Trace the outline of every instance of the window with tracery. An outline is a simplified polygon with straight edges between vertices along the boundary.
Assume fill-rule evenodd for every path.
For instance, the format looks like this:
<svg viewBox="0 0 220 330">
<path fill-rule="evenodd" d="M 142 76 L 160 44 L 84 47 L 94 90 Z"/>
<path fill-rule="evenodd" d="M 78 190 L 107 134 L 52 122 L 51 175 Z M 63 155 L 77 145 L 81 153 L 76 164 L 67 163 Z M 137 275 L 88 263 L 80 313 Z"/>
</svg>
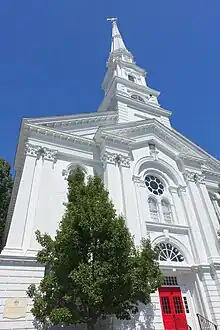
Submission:
<svg viewBox="0 0 220 330">
<path fill-rule="evenodd" d="M 149 191 L 153 193 L 154 194 L 159 196 L 163 194 L 164 190 L 164 186 L 160 179 L 152 175 L 149 175 L 145 176 L 145 183 Z"/>
<path fill-rule="evenodd" d="M 158 257 L 159 261 L 165 261 L 178 262 L 182 262 L 184 261 L 184 257 L 183 256 L 178 249 L 171 244 L 169 243 L 159 243 L 156 247 L 157 252 L 158 250 Z"/>
<path fill-rule="evenodd" d="M 159 213 L 157 201 L 153 198 L 149 198 L 148 202 L 149 204 L 150 215 L 151 221 L 158 222 L 159 222 Z"/>
<path fill-rule="evenodd" d="M 170 204 L 166 200 L 162 200 L 161 203 L 162 209 L 164 220 L 166 223 L 171 224 L 172 222 L 172 213 Z"/>
</svg>

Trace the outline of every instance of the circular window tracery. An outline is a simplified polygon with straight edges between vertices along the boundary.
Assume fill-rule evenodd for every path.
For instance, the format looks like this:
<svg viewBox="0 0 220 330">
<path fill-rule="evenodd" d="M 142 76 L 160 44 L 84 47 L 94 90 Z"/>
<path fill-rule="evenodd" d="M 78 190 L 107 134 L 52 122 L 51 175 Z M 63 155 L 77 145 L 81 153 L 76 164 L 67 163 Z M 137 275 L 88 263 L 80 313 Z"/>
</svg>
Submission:
<svg viewBox="0 0 220 330">
<path fill-rule="evenodd" d="M 185 260 L 183 256 L 178 249 L 171 244 L 169 243 L 161 243 L 156 246 L 156 250 L 158 251 L 159 255 L 158 260 L 161 261 L 182 262 Z"/>
<path fill-rule="evenodd" d="M 149 191 L 155 194 L 156 195 L 162 195 L 164 191 L 164 186 L 160 179 L 152 175 L 147 175 L 145 178 L 145 183 Z"/>
</svg>

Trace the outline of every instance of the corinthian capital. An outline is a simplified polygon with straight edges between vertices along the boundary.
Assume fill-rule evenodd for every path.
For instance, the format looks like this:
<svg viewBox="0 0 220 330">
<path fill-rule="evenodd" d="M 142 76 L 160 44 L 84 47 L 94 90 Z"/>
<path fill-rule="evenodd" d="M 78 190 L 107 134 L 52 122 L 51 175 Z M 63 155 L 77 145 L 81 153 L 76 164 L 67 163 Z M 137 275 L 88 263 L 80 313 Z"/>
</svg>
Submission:
<svg viewBox="0 0 220 330">
<path fill-rule="evenodd" d="M 125 156 L 121 154 L 106 152 L 104 152 L 101 157 L 101 160 L 103 163 L 104 164 L 108 163 L 120 166 L 129 167 L 130 167 L 130 156 Z"/>
<path fill-rule="evenodd" d="M 192 181 L 196 183 L 202 183 L 205 179 L 205 175 L 201 173 L 192 172 L 187 170 L 184 173 L 184 177 L 186 181 Z"/>
<path fill-rule="evenodd" d="M 26 143 L 25 149 L 26 155 L 33 156 L 31 157 L 36 157 L 36 159 L 40 159 L 40 158 L 51 161 L 54 163 L 57 161 L 57 155 L 58 151 L 37 145 L 29 143 Z"/>
</svg>

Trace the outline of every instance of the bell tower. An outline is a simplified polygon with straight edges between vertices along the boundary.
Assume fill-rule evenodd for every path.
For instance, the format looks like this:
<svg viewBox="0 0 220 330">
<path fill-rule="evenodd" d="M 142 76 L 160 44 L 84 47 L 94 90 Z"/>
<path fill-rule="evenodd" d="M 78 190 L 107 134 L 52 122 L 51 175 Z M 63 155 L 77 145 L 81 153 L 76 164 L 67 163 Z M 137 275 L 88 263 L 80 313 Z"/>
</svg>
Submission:
<svg viewBox="0 0 220 330">
<path fill-rule="evenodd" d="M 110 111 L 114 110 L 118 112 L 119 122 L 125 122 L 143 120 L 150 118 L 156 118 L 168 126 L 170 125 L 169 120 L 170 112 L 161 108 L 158 102 L 159 92 L 147 86 L 146 79 L 147 71 L 136 65 L 132 53 L 127 49 L 118 27 L 116 18 L 110 18 L 108 19 L 112 24 L 112 32 L 111 49 L 107 64 L 107 70 L 102 85 L 105 95 L 103 100 L 98 110 L 99 111 Z"/>
</svg>

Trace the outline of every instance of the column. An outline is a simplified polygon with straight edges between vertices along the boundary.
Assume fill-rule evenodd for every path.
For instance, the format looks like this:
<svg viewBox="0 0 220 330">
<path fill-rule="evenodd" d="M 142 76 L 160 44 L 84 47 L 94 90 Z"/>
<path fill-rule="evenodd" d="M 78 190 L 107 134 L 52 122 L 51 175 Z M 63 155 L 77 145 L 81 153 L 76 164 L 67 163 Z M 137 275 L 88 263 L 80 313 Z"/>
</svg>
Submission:
<svg viewBox="0 0 220 330">
<path fill-rule="evenodd" d="M 202 237 L 202 241 L 204 242 L 207 258 L 210 257 L 214 257 L 218 256 L 219 252 L 218 251 L 215 243 L 214 243 L 216 238 L 213 234 L 213 232 L 210 224 L 210 220 L 205 209 L 201 194 L 201 190 L 200 185 L 201 185 L 204 178 L 203 176 L 197 173 L 195 173 L 187 171 L 185 175 L 188 181 L 188 186 L 190 194 L 190 197 L 192 201 L 194 210 L 196 215 L 200 230 Z"/>
<path fill-rule="evenodd" d="M 135 192 L 135 185 L 133 181 L 132 180 L 132 176 L 130 168 L 127 164 L 122 161 L 119 166 L 120 166 L 120 170 L 122 179 L 122 189 L 123 193 L 124 203 L 126 218 L 127 225 L 129 229 L 134 236 L 136 245 L 140 245 L 140 244 L 142 237 L 146 237 L 146 226 L 145 221 L 147 220 L 140 216 L 137 199 L 138 200 L 140 198 L 140 194 L 138 198 L 137 195 L 137 189 Z"/>
<path fill-rule="evenodd" d="M 206 262 L 206 254 L 204 253 L 205 247 L 203 243 L 202 237 L 199 226 L 198 221 L 196 216 L 191 198 L 189 195 L 189 191 L 188 187 L 184 187 L 180 186 L 178 190 L 183 207 L 187 224 L 189 227 L 189 238 L 193 249 L 192 249 L 195 260 L 197 263 Z"/>
<path fill-rule="evenodd" d="M 201 182 L 198 186 L 203 203 L 205 209 L 208 217 L 213 230 L 213 234 L 216 236 L 217 231 L 219 228 L 219 222 L 217 216 L 217 212 L 215 212 L 214 206 L 211 200 L 206 186 L 204 182 Z M 217 200 L 214 202 L 218 203 Z"/>
<path fill-rule="evenodd" d="M 200 278 L 201 278 L 206 297 L 209 307 L 209 311 L 208 316 L 204 315 L 202 315 L 206 317 L 212 322 L 213 322 L 219 326 L 220 324 L 220 298 L 219 291 L 217 287 L 216 282 L 218 279 L 216 275 L 216 271 L 213 267 L 205 266 L 201 266 L 200 268 L 199 266 Z"/>
<path fill-rule="evenodd" d="M 182 225 L 187 225 L 186 220 L 186 219 L 182 205 L 181 200 L 178 193 L 178 188 L 176 187 L 170 187 L 169 190 L 171 194 L 173 202 L 171 205 L 172 215 L 173 213 L 174 223 L 176 223 Z M 176 222 L 175 220 L 176 218 Z"/>
<path fill-rule="evenodd" d="M 26 244 L 26 240 L 27 234 L 30 234 L 29 230 L 30 230 L 28 222 L 29 218 L 33 217 L 34 207 L 34 203 L 36 203 L 37 189 L 39 183 L 41 170 L 42 166 L 42 158 L 46 149 L 38 145 L 27 143 L 25 151 L 26 153 L 23 169 L 16 199 L 15 204 L 14 213 L 13 211 L 11 222 L 7 239 L 6 245 L 2 253 L 4 255 L 20 255 L 24 254 L 24 249 Z"/>
<path fill-rule="evenodd" d="M 124 214 L 124 209 L 122 193 L 121 181 L 121 177 L 118 165 L 118 159 L 119 155 L 115 153 L 107 152 L 109 151 L 103 151 L 105 152 L 101 155 L 101 159 L 104 167 L 104 182 L 105 186 L 108 190 L 111 198 L 115 207 L 117 214 Z"/>
<path fill-rule="evenodd" d="M 139 220 L 141 231 L 143 237 L 146 237 L 147 231 L 146 223 L 147 221 L 151 222 L 151 218 L 149 210 L 148 199 L 146 192 L 146 186 L 144 181 L 140 179 L 141 178 L 137 176 L 133 176 L 132 179 L 134 187 L 135 200 L 136 202 L 138 220 Z"/>
<path fill-rule="evenodd" d="M 218 222 L 217 223 L 218 228 L 220 224 L 220 200 L 215 196 L 213 196 L 212 201 L 213 206 L 215 211 L 216 217 Z"/>
<path fill-rule="evenodd" d="M 41 226 L 43 221 L 48 221 L 42 216 L 39 220 L 38 212 L 42 214 L 44 210 L 44 205 L 41 200 L 44 199 L 44 203 L 49 204 L 50 193 L 46 194 L 44 193 L 48 192 L 48 188 L 49 187 L 45 188 L 45 184 L 50 186 L 50 181 L 49 179 L 55 163 L 56 161 L 57 151 L 51 150 L 47 148 L 43 148 L 42 154 L 40 158 L 37 162 L 32 188 L 29 209 L 28 209 L 26 225 L 24 232 L 23 243 L 23 249 L 26 254 L 30 256 L 35 256 L 37 251 L 31 248 L 31 241 L 34 235 L 35 240 L 35 232 L 39 229 L 43 233 L 48 231 L 43 230 L 45 225 Z M 52 212 L 48 213 L 51 214 Z"/>
</svg>

